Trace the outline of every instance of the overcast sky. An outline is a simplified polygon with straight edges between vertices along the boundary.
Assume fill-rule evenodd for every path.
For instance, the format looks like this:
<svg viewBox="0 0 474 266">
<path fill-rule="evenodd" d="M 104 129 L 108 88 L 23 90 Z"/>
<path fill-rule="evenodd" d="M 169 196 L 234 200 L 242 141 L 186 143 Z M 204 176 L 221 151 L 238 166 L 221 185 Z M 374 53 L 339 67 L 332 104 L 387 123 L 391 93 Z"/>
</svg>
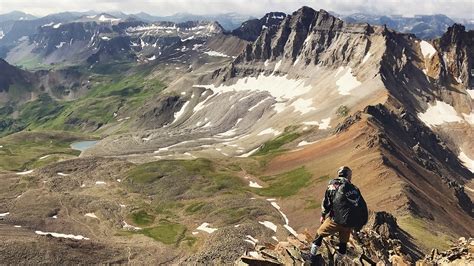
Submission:
<svg viewBox="0 0 474 266">
<path fill-rule="evenodd" d="M 143 11 L 153 15 L 169 15 L 179 12 L 185 12 L 197 14 L 210 14 L 234 12 L 256 16 L 260 16 L 270 11 L 281 11 L 290 13 L 304 5 L 319 9 L 323 9 L 344 14 L 359 12 L 382 14 L 401 14 L 407 16 L 411 16 L 415 14 L 443 14 L 453 17 L 458 17 L 474 19 L 474 0 L 347 0 L 0 0 L 0 13 L 6 13 L 14 10 L 18 10 L 39 16 L 64 11 L 85 11 L 89 10 L 104 11 L 121 11 L 125 13 L 135 13 Z"/>
</svg>

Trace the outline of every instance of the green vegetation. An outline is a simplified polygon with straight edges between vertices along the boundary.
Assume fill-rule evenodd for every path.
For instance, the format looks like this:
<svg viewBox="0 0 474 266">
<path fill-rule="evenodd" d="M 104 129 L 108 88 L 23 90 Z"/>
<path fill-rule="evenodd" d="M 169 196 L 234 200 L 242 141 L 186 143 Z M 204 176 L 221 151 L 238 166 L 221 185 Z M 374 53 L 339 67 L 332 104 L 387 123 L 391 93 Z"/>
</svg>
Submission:
<svg viewBox="0 0 474 266">
<path fill-rule="evenodd" d="M 445 250 L 449 248 L 449 241 L 454 238 L 442 232 L 448 231 L 441 228 L 436 229 L 429 225 L 420 218 L 415 218 L 410 216 L 406 216 L 398 219 L 397 220 L 398 225 L 415 239 L 424 247 L 426 251 L 436 248 L 441 250 Z"/>
<path fill-rule="evenodd" d="M 293 141 L 298 138 L 302 134 L 295 132 L 286 132 L 274 139 L 263 144 L 263 145 L 255 154 L 254 152 L 254 156 L 258 156 L 265 155 L 282 151 L 280 148 L 284 145 Z"/>
<path fill-rule="evenodd" d="M 166 175 L 181 174 L 202 174 L 200 175 L 210 174 L 212 171 L 211 161 L 207 159 L 197 159 L 195 160 L 165 160 L 138 165 L 132 169 L 127 173 L 128 178 L 135 183 L 144 184 L 149 183 L 153 183 L 161 178 Z"/>
<path fill-rule="evenodd" d="M 186 227 L 182 225 L 177 223 L 173 223 L 162 219 L 158 225 L 153 227 L 147 228 L 137 231 L 139 233 L 154 239 L 168 245 L 177 244 L 183 239 L 186 231 Z"/>
<path fill-rule="evenodd" d="M 17 67 L 31 71 L 49 69 L 53 68 L 52 67 L 42 63 L 41 62 L 39 54 L 38 56 L 33 56 L 26 58 L 23 59 L 16 63 L 16 65 Z"/>
<path fill-rule="evenodd" d="M 185 205 L 182 203 L 178 201 L 158 201 L 152 205 L 156 206 L 155 209 L 154 209 L 157 214 L 163 214 L 167 216 L 168 217 L 173 217 L 174 215 L 173 211 L 178 209 L 182 209 Z"/>
<path fill-rule="evenodd" d="M 125 112 L 134 110 L 140 106 L 145 100 L 162 91 L 165 87 L 160 81 L 152 79 L 147 79 L 142 75 L 137 74 L 123 77 L 108 77 L 96 78 L 92 88 L 87 95 L 73 102 L 69 102 L 65 108 L 56 115 L 55 119 L 43 124 L 41 128 L 63 129 L 70 130 L 79 129 L 85 126 L 93 130 L 103 125 L 114 121 L 114 113 L 120 109 Z"/>
<path fill-rule="evenodd" d="M 84 137 L 84 136 L 61 132 L 20 132 L 0 139 L 0 161 L 0 168 L 7 170 L 23 170 L 32 166 L 39 158 L 48 154 L 60 154 L 73 155 L 77 156 L 81 152 L 71 149 L 70 146 L 71 142 L 78 140 Z"/>
<path fill-rule="evenodd" d="M 284 173 L 273 176 L 269 176 L 261 177 L 262 180 L 269 183 L 269 187 L 261 189 L 256 189 L 255 192 L 263 196 L 272 197 L 286 197 L 294 195 L 302 188 L 307 185 L 310 180 L 311 175 L 303 166 L 294 170 Z"/>
<path fill-rule="evenodd" d="M 137 165 L 129 170 L 126 174 L 126 178 L 123 183 L 130 191 L 144 195 L 153 195 L 154 199 L 148 209 L 154 210 L 153 214 L 160 218 L 173 219 L 181 215 L 192 215 L 200 212 L 208 204 L 203 199 L 212 196 L 216 196 L 229 193 L 236 194 L 245 192 L 244 186 L 241 180 L 235 176 L 233 172 L 223 165 L 211 161 L 207 159 L 197 159 L 195 160 L 164 160 Z"/>
<path fill-rule="evenodd" d="M 31 128 L 37 127 L 56 117 L 58 113 L 62 111 L 66 104 L 55 101 L 47 94 L 41 94 L 38 99 L 32 102 L 26 103 L 22 108 L 20 113 L 19 120 L 25 125 Z"/>
<path fill-rule="evenodd" d="M 140 210 L 140 211 L 132 213 L 131 216 L 132 221 L 133 219 L 134 224 L 141 226 L 145 226 L 150 224 L 154 222 L 155 217 L 154 216 L 149 214 L 145 211 L 144 210 Z"/>
<path fill-rule="evenodd" d="M 336 111 L 336 114 L 340 117 L 344 117 L 348 115 L 349 113 L 349 108 L 346 106 L 345 105 L 341 105 L 341 107 L 340 105 Z"/>
<path fill-rule="evenodd" d="M 249 207 L 231 208 L 226 207 L 221 209 L 217 210 L 215 214 L 219 215 L 219 216 L 222 220 L 224 224 L 228 224 L 229 225 L 238 223 L 250 214 L 252 213 L 253 207 Z"/>
<path fill-rule="evenodd" d="M 106 76 L 102 75 L 94 75 L 90 76 L 91 87 L 86 95 L 74 101 L 58 101 L 53 99 L 46 93 L 40 95 L 36 100 L 20 105 L 15 104 L 22 96 L 28 95 L 29 89 L 17 85 L 10 88 L 9 95 L 14 101 L 0 109 L 0 136 L 9 134 L 26 129 L 33 130 L 37 129 L 54 130 L 82 131 L 86 130 L 93 131 L 108 123 L 115 121 L 114 113 L 118 111 L 128 114 L 140 107 L 144 101 L 161 92 L 166 87 L 159 80 L 145 77 L 145 73 L 123 75 L 119 74 Z M 65 89 L 50 88 L 60 94 Z M 13 117 L 14 111 L 18 111 L 18 117 Z M 74 71 L 89 73 L 80 69 Z M 122 69 L 127 67 L 119 65 Z M 123 73 L 119 71 L 113 73 Z"/>
<path fill-rule="evenodd" d="M 191 214 L 199 212 L 206 204 L 205 202 L 194 202 L 186 207 L 185 210 L 186 213 Z"/>
<path fill-rule="evenodd" d="M 159 183 L 162 178 L 167 177 L 163 182 L 167 187 L 171 185 L 168 180 L 172 179 L 176 181 L 171 184 L 176 187 L 176 182 L 181 181 L 180 186 L 189 186 L 193 185 L 192 189 L 198 190 L 200 193 L 209 192 L 216 192 L 227 189 L 238 189 L 242 185 L 239 179 L 234 176 L 226 168 L 216 169 L 210 160 L 206 159 L 198 159 L 194 160 L 165 160 L 147 163 L 136 166 L 127 173 L 127 180 L 135 187 L 144 189 L 154 194 L 158 190 L 151 190 L 150 186 L 143 186 L 146 184 Z M 193 180 L 195 184 L 187 183 L 186 182 Z M 197 180 L 196 176 L 203 177 Z M 170 191 L 162 191 L 165 193 Z"/>
</svg>

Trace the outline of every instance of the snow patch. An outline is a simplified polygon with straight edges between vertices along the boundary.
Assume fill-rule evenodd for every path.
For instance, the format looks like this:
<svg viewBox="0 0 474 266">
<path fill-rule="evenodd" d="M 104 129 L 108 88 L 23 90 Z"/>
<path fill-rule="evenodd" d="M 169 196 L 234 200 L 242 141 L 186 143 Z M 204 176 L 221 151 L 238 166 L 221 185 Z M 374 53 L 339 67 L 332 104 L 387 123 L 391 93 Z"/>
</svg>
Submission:
<svg viewBox="0 0 474 266">
<path fill-rule="evenodd" d="M 30 174 L 35 170 L 27 170 L 29 171 L 25 171 L 16 173 L 18 175 L 25 175 Z"/>
<path fill-rule="evenodd" d="M 474 125 L 474 111 L 469 114 L 464 114 L 464 113 L 462 114 L 466 122 L 472 125 Z"/>
<path fill-rule="evenodd" d="M 42 160 L 47 158 L 51 155 L 47 155 L 40 157 L 39 160 Z M 0 148 L 1 148 L 1 147 L 0 146 Z"/>
<path fill-rule="evenodd" d="M 195 229 L 198 230 L 206 232 L 210 234 L 216 231 L 218 229 L 216 228 L 212 228 L 208 226 L 211 224 L 204 222 L 206 223 L 201 224 L 198 228 Z"/>
<path fill-rule="evenodd" d="M 474 172 L 474 159 L 469 158 L 462 150 L 461 151 L 458 157 L 465 167 L 471 171 L 473 174 Z"/>
<path fill-rule="evenodd" d="M 54 25 L 54 22 L 50 22 L 50 23 L 42 25 L 41 27 L 49 27 Z"/>
<path fill-rule="evenodd" d="M 339 94 L 344 95 L 350 95 L 350 91 L 351 91 L 357 87 L 362 84 L 362 83 L 358 81 L 356 77 L 352 75 L 352 68 L 348 67 L 345 70 L 344 74 L 336 81 L 336 85 L 338 88 Z"/>
<path fill-rule="evenodd" d="M 317 109 L 313 106 L 313 102 L 312 99 L 300 99 L 302 98 L 298 99 L 291 104 L 292 107 L 294 107 L 295 111 L 302 113 L 300 114 L 305 114 L 312 111 L 316 110 Z"/>
<path fill-rule="evenodd" d="M 248 157 L 254 153 L 259 150 L 260 147 L 258 147 L 244 154 L 237 156 L 238 157 Z"/>
<path fill-rule="evenodd" d="M 271 222 L 270 221 L 266 221 L 262 222 L 260 221 L 258 222 L 271 230 L 273 230 L 275 233 L 277 229 L 277 226 Z"/>
<path fill-rule="evenodd" d="M 103 181 L 96 181 L 95 184 L 98 185 L 104 185 L 107 183 Z"/>
<path fill-rule="evenodd" d="M 219 57 L 231 57 L 223 53 L 215 51 L 206 51 L 208 52 L 203 52 L 206 54 L 210 56 Z"/>
<path fill-rule="evenodd" d="M 9 215 L 11 213 L 7 212 L 5 213 L 0 213 L 0 217 L 5 217 Z"/>
<path fill-rule="evenodd" d="M 468 89 L 466 90 L 468 94 L 469 94 L 472 99 L 474 99 L 474 90 L 470 90 Z"/>
<path fill-rule="evenodd" d="M 99 219 L 94 213 L 86 213 L 84 216 L 92 218 Z"/>
<path fill-rule="evenodd" d="M 57 23 L 59 24 L 56 24 L 52 27 L 55 29 L 59 28 L 61 25 L 61 23 Z"/>
<path fill-rule="evenodd" d="M 425 57 L 432 58 L 430 57 L 436 53 L 436 52 L 435 48 L 429 43 L 423 40 L 423 41 L 420 42 L 420 45 L 421 51 L 424 57 L 427 58 Z"/>
<path fill-rule="evenodd" d="M 256 188 L 261 188 L 263 187 L 256 182 L 250 181 L 249 182 L 249 187 Z"/>
<path fill-rule="evenodd" d="M 253 238 L 251 235 L 246 235 L 246 238 L 248 239 L 244 239 L 244 241 L 248 242 L 255 246 L 256 244 L 257 242 L 258 244 L 258 239 Z"/>
<path fill-rule="evenodd" d="M 299 143 L 298 143 L 297 147 L 305 146 L 308 145 L 316 143 L 317 141 L 312 142 L 302 141 Z"/>
<path fill-rule="evenodd" d="M 441 101 L 436 101 L 434 105 L 429 104 L 428 109 L 423 113 L 418 113 L 418 118 L 424 122 L 427 126 L 439 125 L 450 122 L 461 122 L 462 119 L 457 113 L 453 106 Z"/>
<path fill-rule="evenodd" d="M 298 236 L 298 234 L 293 228 L 289 226 L 289 221 L 287 217 L 281 210 L 280 206 L 274 201 L 270 201 L 270 200 L 271 199 L 266 199 L 271 202 L 271 205 L 278 210 L 280 214 L 281 214 L 285 221 L 285 223 L 284 228 L 288 230 L 290 233 L 296 237 Z"/>
<path fill-rule="evenodd" d="M 189 101 L 187 101 L 182 107 L 179 111 L 174 114 L 174 118 L 175 118 L 174 122 L 178 120 L 184 113 L 188 104 L 189 104 Z"/>
<path fill-rule="evenodd" d="M 131 225 L 130 225 L 125 221 L 123 221 L 123 228 L 129 230 L 141 230 L 142 228 Z"/>
<path fill-rule="evenodd" d="M 152 61 L 156 59 L 156 56 L 154 55 L 148 58 L 147 59 L 147 60 Z"/>
<path fill-rule="evenodd" d="M 106 22 L 111 22 L 118 21 L 121 20 L 117 18 L 107 17 L 105 15 L 101 15 L 98 19 L 99 21 Z"/>
<path fill-rule="evenodd" d="M 55 46 L 55 47 L 59 49 L 60 48 L 64 46 L 65 43 L 66 45 L 66 42 L 60 42 L 60 44 Z"/>
<path fill-rule="evenodd" d="M 0 31 L 0 40 L 3 39 L 3 38 L 5 35 L 3 31 Z"/>
<path fill-rule="evenodd" d="M 272 128 L 268 128 L 264 130 L 257 134 L 257 136 L 263 136 L 261 135 L 271 134 L 275 135 L 275 136 L 280 134 L 281 132 Z"/>
<path fill-rule="evenodd" d="M 63 238 L 79 240 L 88 240 L 90 239 L 81 235 L 63 234 L 61 233 L 49 232 L 35 231 L 36 234 L 41 235 L 50 235 L 57 238 Z"/>
<path fill-rule="evenodd" d="M 236 83 L 231 85 L 221 85 L 216 87 L 215 85 L 195 85 L 192 87 L 202 87 L 210 89 L 215 92 L 219 92 L 250 91 L 265 91 L 270 93 L 274 97 L 280 100 L 283 99 L 290 99 L 305 94 L 311 90 L 311 86 L 305 85 L 305 80 L 301 79 L 300 80 L 288 79 L 287 76 L 282 76 L 270 75 L 268 76 L 260 75 L 256 77 L 249 77 L 238 79 Z"/>
<path fill-rule="evenodd" d="M 102 36 L 101 39 L 107 41 L 111 40 L 111 38 L 107 36 Z"/>
<path fill-rule="evenodd" d="M 279 69 L 282 63 L 282 60 L 279 61 L 275 64 L 274 71 L 275 72 Z"/>
<path fill-rule="evenodd" d="M 369 52 L 367 52 L 367 53 L 364 57 L 362 61 L 362 64 L 366 63 L 368 61 L 372 54 Z"/>
<path fill-rule="evenodd" d="M 71 174 L 67 174 L 60 172 L 58 172 L 57 175 L 62 176 L 68 176 Z"/>
</svg>

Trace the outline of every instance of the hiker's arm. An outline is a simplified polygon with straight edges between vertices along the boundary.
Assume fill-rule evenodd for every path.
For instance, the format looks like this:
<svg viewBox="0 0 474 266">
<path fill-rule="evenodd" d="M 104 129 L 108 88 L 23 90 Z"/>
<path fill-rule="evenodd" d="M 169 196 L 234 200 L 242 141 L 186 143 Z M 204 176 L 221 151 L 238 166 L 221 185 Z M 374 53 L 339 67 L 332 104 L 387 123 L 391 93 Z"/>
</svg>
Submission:
<svg viewBox="0 0 474 266">
<path fill-rule="evenodd" d="M 330 212 L 332 207 L 331 205 L 332 205 L 330 194 L 329 188 L 327 191 L 326 189 L 325 195 L 322 202 L 321 207 L 321 215 L 324 219 Z"/>
</svg>

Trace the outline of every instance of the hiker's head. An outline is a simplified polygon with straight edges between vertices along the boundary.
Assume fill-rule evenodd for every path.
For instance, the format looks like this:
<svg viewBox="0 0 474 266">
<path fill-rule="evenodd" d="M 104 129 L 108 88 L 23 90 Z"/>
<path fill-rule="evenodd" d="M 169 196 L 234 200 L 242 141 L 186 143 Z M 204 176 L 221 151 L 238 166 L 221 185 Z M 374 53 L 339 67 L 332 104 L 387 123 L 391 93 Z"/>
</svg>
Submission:
<svg viewBox="0 0 474 266">
<path fill-rule="evenodd" d="M 349 180 L 351 180 L 352 174 L 352 170 L 347 166 L 343 166 L 339 168 L 337 172 L 338 176 L 339 177 L 343 177 Z"/>
</svg>

